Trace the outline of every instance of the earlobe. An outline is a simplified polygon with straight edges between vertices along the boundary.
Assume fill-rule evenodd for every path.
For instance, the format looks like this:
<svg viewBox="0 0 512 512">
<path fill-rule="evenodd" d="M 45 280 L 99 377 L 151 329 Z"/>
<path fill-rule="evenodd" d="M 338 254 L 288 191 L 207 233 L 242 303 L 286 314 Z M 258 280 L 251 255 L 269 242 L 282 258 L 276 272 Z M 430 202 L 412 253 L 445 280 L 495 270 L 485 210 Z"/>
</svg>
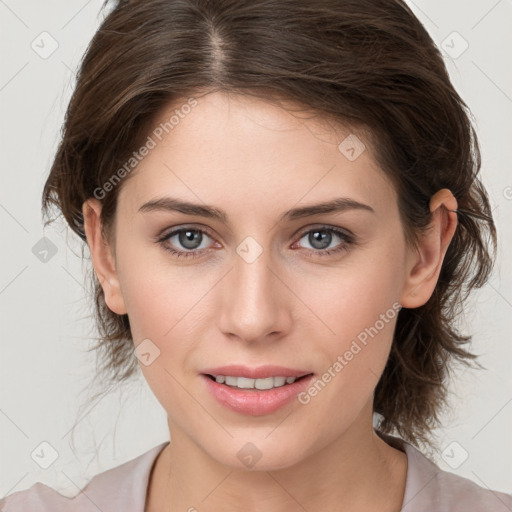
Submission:
<svg viewBox="0 0 512 512">
<path fill-rule="evenodd" d="M 96 198 L 91 198 L 83 203 L 82 210 L 84 221 L 84 228 L 95 272 L 98 279 L 103 289 L 105 301 L 110 310 L 119 315 L 126 314 L 127 311 L 121 289 L 112 248 L 109 243 L 105 240 L 102 232 L 101 213 L 102 205 Z"/>
<path fill-rule="evenodd" d="M 432 196 L 430 203 L 431 220 L 427 229 L 419 237 L 416 251 L 409 257 L 408 273 L 400 302 L 405 308 L 416 308 L 425 304 L 429 299 L 434 291 L 446 252 L 456 230 L 457 224 L 457 202 L 451 191 L 447 189 L 442 189 Z"/>
</svg>

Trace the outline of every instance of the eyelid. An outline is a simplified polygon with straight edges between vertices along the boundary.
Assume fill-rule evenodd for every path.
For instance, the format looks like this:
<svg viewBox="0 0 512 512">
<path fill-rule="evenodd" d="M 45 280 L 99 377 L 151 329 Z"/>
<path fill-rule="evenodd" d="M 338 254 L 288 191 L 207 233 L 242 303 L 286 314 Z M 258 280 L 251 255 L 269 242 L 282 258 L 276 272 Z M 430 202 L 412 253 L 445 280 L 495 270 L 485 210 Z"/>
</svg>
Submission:
<svg viewBox="0 0 512 512">
<path fill-rule="evenodd" d="M 351 239 L 355 239 L 355 235 L 348 229 L 337 226 L 333 226 L 326 224 L 317 223 L 301 229 L 296 232 L 301 234 L 299 235 L 297 234 L 293 237 L 299 236 L 299 240 L 305 234 L 316 229 L 321 230 L 338 232 L 345 235 L 346 237 Z"/>
<path fill-rule="evenodd" d="M 160 231 L 155 237 L 155 241 L 160 241 L 163 239 L 168 239 L 172 235 L 174 235 L 182 231 L 186 231 L 187 229 L 206 233 L 211 238 L 215 238 L 212 231 L 207 226 L 199 224 L 200 225 L 179 225 L 171 227 L 172 228 L 167 227 Z"/>
</svg>

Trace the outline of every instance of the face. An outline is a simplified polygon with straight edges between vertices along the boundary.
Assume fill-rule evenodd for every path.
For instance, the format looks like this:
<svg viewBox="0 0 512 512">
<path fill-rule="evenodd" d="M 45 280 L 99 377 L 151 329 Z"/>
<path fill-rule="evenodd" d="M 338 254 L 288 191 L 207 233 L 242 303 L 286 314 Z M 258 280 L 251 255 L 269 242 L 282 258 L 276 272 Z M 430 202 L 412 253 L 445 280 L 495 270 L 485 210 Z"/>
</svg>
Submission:
<svg viewBox="0 0 512 512">
<path fill-rule="evenodd" d="M 104 288 L 107 302 L 115 312 L 128 314 L 135 344 L 144 355 L 139 363 L 148 385 L 167 412 L 172 439 L 181 439 L 218 462 L 236 468 L 244 467 L 244 456 L 261 454 L 258 469 L 281 469 L 309 458 L 343 437 L 371 429 L 373 392 L 388 356 L 399 307 L 409 287 L 414 255 L 406 245 L 395 192 L 376 163 L 369 144 L 360 134 L 357 139 L 343 125 L 329 126 L 318 118 L 293 115 L 286 110 L 253 97 L 212 93 L 197 99 L 197 104 L 172 127 L 152 148 L 120 190 L 115 225 L 115 267 L 109 282 L 118 283 L 118 288 Z M 215 383 L 209 374 L 262 378 L 229 380 L 234 385 L 279 386 L 272 390 L 236 389 L 224 382 Z M 339 208 L 314 211 L 303 208 L 337 200 Z M 271 377 L 294 376 L 298 379 L 289 385 Z M 178 106 L 172 105 L 157 122 L 168 120 Z M 203 208 L 176 207 L 171 199 Z"/>
</svg>

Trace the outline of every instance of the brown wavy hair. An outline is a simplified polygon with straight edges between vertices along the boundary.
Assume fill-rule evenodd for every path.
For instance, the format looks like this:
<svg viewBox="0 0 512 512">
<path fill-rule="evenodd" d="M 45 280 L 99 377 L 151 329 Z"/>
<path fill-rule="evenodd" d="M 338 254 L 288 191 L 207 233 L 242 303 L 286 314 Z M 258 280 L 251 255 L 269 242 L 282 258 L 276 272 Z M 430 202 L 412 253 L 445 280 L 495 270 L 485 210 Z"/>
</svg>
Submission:
<svg viewBox="0 0 512 512">
<path fill-rule="evenodd" d="M 481 164 L 480 152 L 469 109 L 451 84 L 441 53 L 415 15 L 402 0 L 128 0 L 113 2 L 106 1 L 102 8 L 111 7 L 83 56 L 63 126 L 62 138 L 43 191 L 43 216 L 51 223 L 50 210 L 56 207 L 76 234 L 85 241 L 82 207 L 142 143 L 158 113 L 178 98 L 216 91 L 250 94 L 272 102 L 284 97 L 312 112 L 368 133 L 377 162 L 396 187 L 405 236 L 411 244 L 430 221 L 429 200 L 441 187 L 450 189 L 458 201 L 458 227 L 446 254 L 435 291 L 424 307 L 400 310 L 389 360 L 375 390 L 374 409 L 380 416 L 379 431 L 396 434 L 416 445 L 429 439 L 447 399 L 447 381 L 454 361 L 471 364 L 475 357 L 465 345 L 472 339 L 455 326 L 469 291 L 487 282 L 496 252 L 496 233 L 487 194 L 478 177 Z M 96 325 L 100 334 L 93 349 L 97 355 L 97 376 L 110 383 L 122 383 L 138 371 L 128 316 L 115 314 L 106 306 L 102 289 L 91 267 Z M 114 219 L 121 182 L 101 198 L 104 233 L 107 238 Z"/>
</svg>

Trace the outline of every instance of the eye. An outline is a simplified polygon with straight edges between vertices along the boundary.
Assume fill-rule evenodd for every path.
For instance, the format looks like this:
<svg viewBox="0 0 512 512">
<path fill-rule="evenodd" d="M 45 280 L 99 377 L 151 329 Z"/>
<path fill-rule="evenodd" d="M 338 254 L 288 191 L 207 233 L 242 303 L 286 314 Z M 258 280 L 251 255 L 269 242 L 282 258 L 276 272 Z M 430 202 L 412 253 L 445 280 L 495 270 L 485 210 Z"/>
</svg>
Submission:
<svg viewBox="0 0 512 512">
<path fill-rule="evenodd" d="M 354 236 L 340 229 L 327 226 L 321 226 L 317 228 L 308 230 L 301 235 L 300 240 L 306 238 L 307 242 L 313 247 L 308 251 L 316 255 L 327 255 L 343 251 L 348 250 L 349 246 L 354 243 Z M 334 248 L 327 249 L 336 238 L 342 240 Z"/>
<path fill-rule="evenodd" d="M 167 251 L 177 257 L 198 257 L 204 254 L 208 249 L 208 245 L 205 240 L 211 238 L 206 230 L 202 229 L 187 227 L 174 230 L 156 240 Z M 315 256 L 326 256 L 335 253 L 348 250 L 350 245 L 355 243 L 353 235 L 340 229 L 327 226 L 320 226 L 320 227 L 303 232 L 299 240 L 307 237 L 307 242 L 313 247 L 307 250 Z M 342 241 L 333 248 L 327 249 L 337 238 Z"/>
<path fill-rule="evenodd" d="M 175 230 L 158 239 L 157 242 L 161 244 L 165 250 L 178 257 L 196 257 L 202 255 L 206 249 L 208 245 L 202 247 L 204 240 L 210 237 L 205 230 L 194 228 L 180 228 L 182 229 Z M 186 249 L 181 251 L 179 247 Z M 178 249 L 173 248 L 178 246 Z"/>
</svg>

